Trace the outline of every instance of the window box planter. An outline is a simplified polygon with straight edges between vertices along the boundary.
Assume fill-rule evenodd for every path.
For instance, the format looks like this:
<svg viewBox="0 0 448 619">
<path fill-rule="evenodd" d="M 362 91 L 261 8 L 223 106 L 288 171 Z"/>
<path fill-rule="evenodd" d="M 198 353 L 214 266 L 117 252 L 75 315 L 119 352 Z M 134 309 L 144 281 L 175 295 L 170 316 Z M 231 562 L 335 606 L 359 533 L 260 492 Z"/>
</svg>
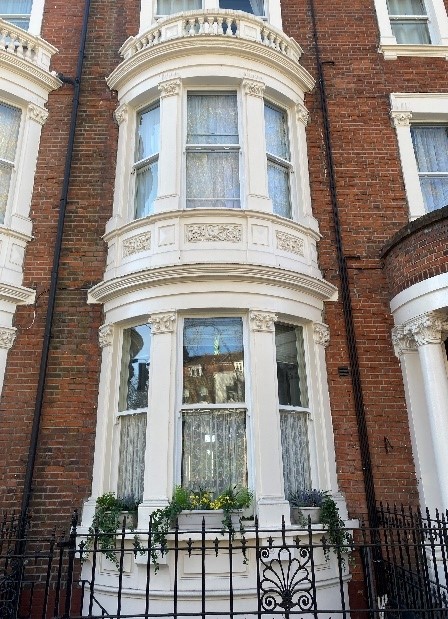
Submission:
<svg viewBox="0 0 448 619">
<path fill-rule="evenodd" d="M 138 515 L 136 511 L 122 511 L 119 515 L 117 520 L 119 529 L 122 530 L 124 524 L 126 529 L 135 529 L 137 526 Z"/>
<path fill-rule="evenodd" d="M 291 507 L 291 522 L 294 524 L 304 525 L 307 526 L 309 522 L 309 517 L 311 520 L 311 524 L 318 524 L 320 521 L 320 507 Z"/>
<path fill-rule="evenodd" d="M 195 531 L 202 531 L 203 518 L 205 523 L 205 529 L 223 530 L 224 510 L 183 510 L 178 516 L 178 525 L 180 530 Z M 235 531 L 239 531 L 240 527 L 240 519 L 242 514 L 242 510 L 236 510 L 231 514 L 232 525 Z"/>
</svg>

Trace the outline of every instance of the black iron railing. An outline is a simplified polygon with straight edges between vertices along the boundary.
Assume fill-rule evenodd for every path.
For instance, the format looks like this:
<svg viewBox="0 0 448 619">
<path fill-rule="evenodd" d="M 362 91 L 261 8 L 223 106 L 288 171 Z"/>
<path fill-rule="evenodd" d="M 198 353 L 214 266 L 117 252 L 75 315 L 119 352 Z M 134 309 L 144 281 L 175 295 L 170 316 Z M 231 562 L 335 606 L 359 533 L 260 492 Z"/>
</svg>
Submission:
<svg viewBox="0 0 448 619">
<path fill-rule="evenodd" d="M 379 526 L 373 530 L 361 524 L 353 530 L 352 548 L 329 546 L 328 533 L 317 524 L 300 528 L 281 525 L 276 529 L 261 529 L 256 520 L 245 524 L 245 531 L 235 534 L 209 529 L 204 521 L 200 530 L 182 531 L 175 526 L 164 544 L 155 547 L 151 527 L 136 534 L 124 528 L 117 533 L 113 561 L 101 548 L 101 533 L 96 532 L 91 536 L 89 549 L 85 550 L 86 531 L 78 527 L 77 518 L 73 519 L 69 535 L 64 538 L 41 538 L 32 527 L 20 528 L 15 519 L 5 519 L 0 526 L 0 617 L 30 619 L 97 617 L 113 619 L 130 619 L 157 617 L 221 617 L 268 618 L 281 617 L 351 618 L 376 617 L 383 619 L 448 619 L 448 538 L 447 515 L 436 512 L 435 517 L 408 509 L 379 506 L 378 515 Z M 16 532 L 24 530 L 27 536 L 19 537 Z"/>
</svg>

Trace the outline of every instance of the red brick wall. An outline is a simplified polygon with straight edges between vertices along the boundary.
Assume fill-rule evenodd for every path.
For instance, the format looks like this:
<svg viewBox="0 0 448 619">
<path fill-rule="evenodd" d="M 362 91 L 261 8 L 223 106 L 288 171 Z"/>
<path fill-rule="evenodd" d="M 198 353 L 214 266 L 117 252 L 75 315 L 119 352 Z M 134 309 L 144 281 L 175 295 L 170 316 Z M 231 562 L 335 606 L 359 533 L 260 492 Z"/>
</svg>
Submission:
<svg viewBox="0 0 448 619">
<path fill-rule="evenodd" d="M 416 283 L 437 275 L 448 272 L 448 206 L 418 219 L 404 227 L 387 245 L 383 252 L 385 271 L 389 283 L 390 297 L 392 298 L 401 291 Z"/>
</svg>

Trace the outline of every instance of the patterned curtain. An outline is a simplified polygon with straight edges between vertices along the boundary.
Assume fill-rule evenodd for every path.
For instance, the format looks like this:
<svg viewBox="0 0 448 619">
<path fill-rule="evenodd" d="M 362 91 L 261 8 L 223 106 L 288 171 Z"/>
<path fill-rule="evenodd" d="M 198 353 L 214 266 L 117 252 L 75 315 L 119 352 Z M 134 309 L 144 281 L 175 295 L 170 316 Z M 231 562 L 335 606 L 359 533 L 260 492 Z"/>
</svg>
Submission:
<svg viewBox="0 0 448 619">
<path fill-rule="evenodd" d="M 311 485 L 311 480 L 309 459 L 308 440 L 307 413 L 303 412 L 280 411 L 280 420 L 282 451 L 285 496 L 288 498 L 292 492 L 302 489 L 308 489 Z"/>
<path fill-rule="evenodd" d="M 137 501 L 141 502 L 143 495 L 144 463 L 145 457 L 146 437 L 147 413 L 135 414 L 120 416 L 120 447 L 117 492 L 117 496 L 121 497 L 128 496 L 133 496 Z"/>
<path fill-rule="evenodd" d="M 245 409 L 225 410 L 214 410 L 209 409 L 197 411 L 182 411 L 183 438 L 182 471 L 182 486 L 205 489 L 215 494 L 219 494 L 229 487 L 236 485 L 247 485 L 246 423 L 246 413 Z"/>
<path fill-rule="evenodd" d="M 441 208 L 448 205 L 448 126 L 433 126 L 431 127 L 412 127 L 411 131 L 420 177 L 420 181 L 426 208 L 428 212 Z M 432 176 L 426 176 L 425 173 L 432 173 Z"/>
</svg>

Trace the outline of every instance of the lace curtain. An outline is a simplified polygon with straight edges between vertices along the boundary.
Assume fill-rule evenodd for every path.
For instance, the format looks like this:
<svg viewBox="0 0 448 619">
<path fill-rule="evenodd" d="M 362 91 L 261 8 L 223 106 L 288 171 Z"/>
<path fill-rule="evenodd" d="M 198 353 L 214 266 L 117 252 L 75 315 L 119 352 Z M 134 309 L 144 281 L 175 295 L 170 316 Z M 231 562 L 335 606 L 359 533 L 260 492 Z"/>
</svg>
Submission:
<svg viewBox="0 0 448 619">
<path fill-rule="evenodd" d="M 153 212 L 154 201 L 157 197 L 158 175 L 158 154 L 160 146 L 160 107 L 158 106 L 145 111 L 138 116 L 138 130 L 135 159 L 136 160 L 135 169 L 136 181 L 134 207 L 134 218 L 140 218 L 149 215 Z"/>
<path fill-rule="evenodd" d="M 291 217 L 291 210 L 289 180 L 289 166 L 273 161 L 271 157 L 278 157 L 288 162 L 290 157 L 289 151 L 287 119 L 286 114 L 282 111 L 265 104 L 264 109 L 265 133 L 267 156 L 268 189 L 270 197 L 273 203 L 273 210 L 275 214 L 289 218 Z"/>
<path fill-rule="evenodd" d="M 398 44 L 430 44 L 430 40 L 427 19 L 420 19 L 416 19 L 396 20 L 392 18 L 391 23 L 392 30 Z M 388 8 L 390 16 L 398 15 L 401 16 L 426 16 L 426 10 L 421 0 L 388 0 Z"/>
<path fill-rule="evenodd" d="M 135 192 L 134 215 L 135 219 L 141 218 L 153 214 L 154 202 L 157 196 L 158 178 L 158 162 L 156 161 L 153 163 L 138 169 L 136 172 L 136 185 Z"/>
<path fill-rule="evenodd" d="M 421 0 L 388 0 L 388 9 L 390 15 L 425 15 L 426 13 L 423 5 Z"/>
<path fill-rule="evenodd" d="M 3 223 L 7 204 L 15 154 L 16 150 L 21 117 L 21 110 L 0 103 L 0 159 L 7 160 L 4 162 L 0 162 L 0 223 Z"/>
<path fill-rule="evenodd" d="M 286 498 L 288 498 L 292 492 L 302 489 L 310 488 L 311 481 L 308 446 L 308 439 L 307 416 L 307 412 L 284 412 L 280 411 L 280 422 L 283 466 L 284 484 Z"/>
<path fill-rule="evenodd" d="M 120 416 L 120 445 L 117 492 L 117 496 L 121 497 L 126 496 L 133 496 L 137 501 L 141 502 L 143 495 L 144 465 L 146 441 L 147 413 L 133 414 Z"/>
<path fill-rule="evenodd" d="M 215 409 L 196 411 L 182 411 L 182 438 L 183 442 L 182 465 L 182 486 L 206 489 L 216 495 L 222 492 L 228 487 L 236 485 L 247 486 L 246 426 L 246 411 L 242 409 L 227 410 Z"/>
<path fill-rule="evenodd" d="M 430 212 L 448 205 L 448 126 L 433 126 L 431 127 L 411 127 L 411 133 L 419 171 L 420 175 L 420 182 L 425 203 L 426 210 Z M 434 175 L 428 176 L 424 173 L 433 173 Z"/>
<path fill-rule="evenodd" d="M 202 9 L 202 0 L 158 0 L 157 7 L 157 15 L 170 15 L 181 12 L 198 9 Z"/>
</svg>

